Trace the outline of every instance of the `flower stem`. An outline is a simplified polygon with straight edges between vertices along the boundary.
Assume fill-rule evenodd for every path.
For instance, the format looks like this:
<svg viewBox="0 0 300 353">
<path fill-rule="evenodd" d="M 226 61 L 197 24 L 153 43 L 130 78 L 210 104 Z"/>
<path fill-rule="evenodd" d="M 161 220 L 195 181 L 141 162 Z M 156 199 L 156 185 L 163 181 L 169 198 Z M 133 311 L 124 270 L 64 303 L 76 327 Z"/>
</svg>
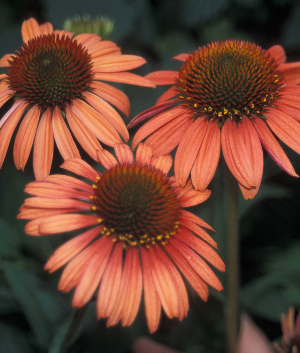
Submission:
<svg viewBox="0 0 300 353">
<path fill-rule="evenodd" d="M 226 328 L 227 350 L 228 353 L 234 353 L 236 350 L 236 345 L 238 332 L 239 304 L 239 252 L 238 219 L 239 215 L 238 200 L 238 183 L 232 175 L 230 171 L 226 168 L 226 183 L 228 206 L 228 232 L 226 268 L 227 278 L 227 290 L 225 314 L 226 320 Z"/>
<path fill-rule="evenodd" d="M 71 342 L 79 327 L 85 314 L 88 304 L 83 307 L 78 309 L 77 308 L 74 314 L 71 322 L 67 332 L 60 348 L 59 353 L 65 353 L 67 352 Z"/>
</svg>

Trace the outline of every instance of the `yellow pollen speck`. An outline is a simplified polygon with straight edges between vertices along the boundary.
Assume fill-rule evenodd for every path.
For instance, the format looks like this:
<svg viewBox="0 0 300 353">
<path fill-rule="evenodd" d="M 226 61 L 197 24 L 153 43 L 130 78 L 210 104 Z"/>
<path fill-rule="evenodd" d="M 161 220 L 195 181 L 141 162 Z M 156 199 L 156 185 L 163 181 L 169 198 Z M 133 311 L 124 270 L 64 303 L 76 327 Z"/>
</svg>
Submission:
<svg viewBox="0 0 300 353">
<path fill-rule="evenodd" d="M 197 108 L 198 104 L 196 103 L 195 102 L 194 107 Z"/>
<path fill-rule="evenodd" d="M 156 236 L 157 241 L 158 240 L 161 240 L 163 236 L 161 235 L 160 235 Z"/>
<path fill-rule="evenodd" d="M 91 186 L 95 189 L 97 189 L 97 186 L 94 184 Z"/>
<path fill-rule="evenodd" d="M 253 102 L 250 102 L 250 108 L 254 108 L 254 106 Z"/>
<path fill-rule="evenodd" d="M 95 200 L 97 198 L 94 196 L 90 196 L 88 197 L 92 200 Z"/>
<path fill-rule="evenodd" d="M 98 220 L 97 218 L 97 222 L 100 223 L 103 221 L 100 217 Z"/>
<path fill-rule="evenodd" d="M 97 207 L 96 206 L 92 206 L 92 210 L 95 211 L 97 210 Z"/>
<path fill-rule="evenodd" d="M 98 175 L 96 178 L 96 181 L 99 181 L 100 179 L 100 177 Z"/>
<path fill-rule="evenodd" d="M 226 115 L 228 112 L 228 110 L 224 108 L 223 113 Z"/>
<path fill-rule="evenodd" d="M 219 112 L 218 115 L 220 117 L 224 114 L 221 112 Z"/>
<path fill-rule="evenodd" d="M 213 109 L 213 108 L 209 106 L 207 110 L 209 111 L 207 112 L 211 112 Z"/>
</svg>

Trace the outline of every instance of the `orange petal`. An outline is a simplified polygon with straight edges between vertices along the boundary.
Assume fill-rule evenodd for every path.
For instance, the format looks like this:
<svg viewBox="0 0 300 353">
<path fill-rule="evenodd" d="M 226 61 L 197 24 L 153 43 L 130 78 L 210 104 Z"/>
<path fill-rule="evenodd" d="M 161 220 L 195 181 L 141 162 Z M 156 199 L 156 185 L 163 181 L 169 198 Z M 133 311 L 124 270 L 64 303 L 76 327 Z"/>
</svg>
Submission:
<svg viewBox="0 0 300 353">
<path fill-rule="evenodd" d="M 283 112 L 281 112 L 274 108 L 269 108 L 266 114 L 267 118 L 266 122 L 279 139 L 283 141 L 284 143 L 295 151 L 300 155 L 300 125 L 297 121 L 287 114 Z"/>
<path fill-rule="evenodd" d="M 5 67 L 9 66 L 9 64 L 8 60 L 11 60 L 16 56 L 11 54 L 7 54 L 3 56 L 0 60 L 0 67 Z"/>
<path fill-rule="evenodd" d="M 47 22 L 47 23 L 42 24 L 40 27 L 41 34 L 45 35 L 52 34 L 53 32 L 53 27 L 51 23 Z"/>
<path fill-rule="evenodd" d="M 78 209 L 72 209 L 68 208 L 64 209 L 56 208 L 58 209 L 32 208 L 28 208 L 23 206 L 20 208 L 20 212 L 17 216 L 18 219 L 34 220 L 40 222 L 40 220 L 37 220 L 46 217 L 68 213 L 78 212 Z M 28 234 L 36 236 L 40 236 L 41 235 L 38 231 L 38 223 L 35 222 L 35 223 L 28 227 L 30 227 L 34 230 L 35 234 L 29 233 Z M 27 225 L 24 227 L 27 228 Z"/>
<path fill-rule="evenodd" d="M 93 92 L 107 101 L 113 105 L 128 117 L 129 116 L 130 108 L 130 102 L 127 96 L 120 90 L 108 84 L 102 82 L 96 81 L 92 81 L 91 86 L 93 90 Z"/>
<path fill-rule="evenodd" d="M 282 64 L 282 63 L 286 62 L 286 56 L 285 51 L 282 46 L 278 45 L 274 45 L 265 52 L 269 54 L 270 54 L 278 64 Z"/>
<path fill-rule="evenodd" d="M 22 40 L 23 38 L 24 43 L 26 43 L 31 39 L 35 37 L 40 36 L 42 33 L 40 29 L 40 27 L 38 23 L 34 18 L 29 18 L 31 19 L 25 20 L 22 24 L 21 30 L 22 36 Z"/>
<path fill-rule="evenodd" d="M 171 87 L 165 92 L 160 96 L 156 103 L 156 105 L 160 104 L 169 100 L 170 99 L 174 98 L 178 93 L 174 87 L 173 86 Z"/>
<path fill-rule="evenodd" d="M 240 184 L 239 185 L 241 189 L 243 195 L 245 199 L 250 199 L 254 198 L 258 191 L 261 183 L 263 171 L 263 152 L 260 140 L 257 133 L 249 119 L 243 119 L 243 121 L 239 123 L 239 128 L 241 136 L 244 141 L 247 151 L 248 149 L 250 159 L 251 167 L 254 173 L 254 178 L 256 186 L 251 188 L 247 188 Z"/>
<path fill-rule="evenodd" d="M 190 248 L 188 246 L 174 238 L 171 241 L 173 246 L 179 251 L 189 264 L 200 277 L 208 284 L 220 292 L 223 288 L 221 283 L 217 277 L 205 261 Z"/>
<path fill-rule="evenodd" d="M 78 150 L 68 128 L 65 123 L 60 109 L 56 105 L 53 110 L 52 125 L 54 137 L 58 148 L 63 158 L 66 159 L 74 157 L 81 158 Z"/>
<path fill-rule="evenodd" d="M 193 235 L 190 231 L 182 229 L 181 231 L 177 233 L 176 238 L 177 239 L 189 246 L 189 247 L 195 251 L 204 258 L 216 268 L 221 271 L 225 273 L 225 265 L 221 258 L 220 257 L 211 246 L 197 237 Z"/>
<path fill-rule="evenodd" d="M 84 272 L 89 264 L 91 260 L 95 255 L 100 250 L 105 239 L 106 238 L 102 237 L 97 240 L 82 251 L 74 258 L 69 262 L 63 272 L 60 280 L 58 285 L 58 289 L 64 292 L 67 292 L 76 286 L 79 282 Z"/>
<path fill-rule="evenodd" d="M 156 158 L 152 158 L 151 165 L 153 165 L 155 168 L 160 169 L 163 173 L 168 174 L 168 173 L 172 166 L 173 162 L 171 155 L 168 154 L 163 156 L 162 155 Z"/>
<path fill-rule="evenodd" d="M 53 174 L 44 179 L 44 180 L 69 188 L 81 190 L 94 194 L 94 190 L 92 186 L 76 178 L 70 176 Z"/>
<path fill-rule="evenodd" d="M 11 138 L 16 127 L 23 114 L 23 113 L 27 106 L 26 102 L 21 100 L 17 100 L 10 109 L 3 117 L 0 122 L 5 121 L 7 122 L 1 127 L 0 132 L 0 168 L 1 168 L 5 158 Z"/>
<path fill-rule="evenodd" d="M 182 114 L 160 128 L 147 138 L 145 142 L 151 146 L 153 151 L 153 154 L 156 158 L 160 155 L 164 155 L 172 151 L 178 144 L 182 138 L 182 137 L 186 131 L 193 122 L 188 113 L 186 114 Z"/>
<path fill-rule="evenodd" d="M 208 224 L 200 218 L 192 213 L 189 212 L 185 210 L 181 210 L 181 217 L 185 219 L 208 229 L 214 232 L 215 234 L 215 230 Z"/>
<path fill-rule="evenodd" d="M 142 265 L 143 273 L 144 297 L 146 318 L 150 333 L 152 333 L 156 331 L 158 327 L 160 319 L 161 313 L 161 302 L 158 295 L 152 275 L 150 268 L 150 264 L 148 252 L 144 247 L 140 247 L 140 253 Z"/>
<path fill-rule="evenodd" d="M 119 290 L 121 280 L 122 270 L 122 262 L 123 244 L 120 242 L 116 244 L 116 245 L 111 255 L 108 263 L 102 278 L 98 294 L 97 301 L 97 319 L 109 317 L 112 311 L 117 304 L 117 297 Z"/>
<path fill-rule="evenodd" d="M 235 122 L 228 119 L 224 124 L 222 128 L 222 136 L 221 138 L 223 155 L 227 165 L 231 172 L 238 181 L 243 185 L 248 188 L 255 187 L 255 183 L 254 172 L 251 165 L 250 160 L 249 152 L 247 151 L 245 143 L 239 130 Z"/>
<path fill-rule="evenodd" d="M 116 143 L 121 143 L 120 137 L 117 132 L 111 124 L 103 117 L 92 107 L 83 101 L 78 99 L 75 99 L 70 107 L 70 109 L 87 128 L 101 141 L 107 145 L 112 147 Z"/>
<path fill-rule="evenodd" d="M 150 246 L 148 252 L 150 267 L 152 273 L 152 277 L 158 294 L 160 298 L 163 308 L 169 318 L 178 317 L 179 315 L 179 299 L 177 290 L 171 274 L 169 270 L 161 260 L 154 250 L 153 246 Z"/>
<path fill-rule="evenodd" d="M 57 249 L 55 251 L 48 260 L 44 267 L 44 269 L 49 271 L 51 273 L 55 271 L 64 265 L 68 262 L 78 254 L 101 232 L 102 226 L 97 226 L 99 227 L 95 227 L 68 241 L 62 245 Z"/>
<path fill-rule="evenodd" d="M 175 84 L 176 82 L 176 78 L 178 78 L 178 71 L 156 71 L 144 76 L 156 85 L 166 85 Z"/>
<path fill-rule="evenodd" d="M 190 172 L 192 168 L 201 145 L 207 129 L 208 121 L 201 118 L 198 118 L 193 122 L 185 132 L 180 141 L 176 152 L 174 164 L 174 169 L 176 181 L 183 186 L 185 185 L 189 176 Z"/>
<path fill-rule="evenodd" d="M 73 38 L 76 39 L 77 42 L 81 44 L 85 47 L 85 46 L 89 47 L 94 45 L 95 44 L 100 42 L 101 41 L 101 37 L 95 34 L 83 33 L 78 35 L 77 36 Z"/>
<path fill-rule="evenodd" d="M 84 96 L 86 101 L 100 113 L 118 132 L 124 138 L 125 142 L 127 142 L 129 138 L 129 134 L 125 124 L 123 120 L 113 107 L 100 97 L 96 95 L 89 92 L 86 92 Z"/>
<path fill-rule="evenodd" d="M 258 118 L 257 118 L 252 122 L 260 138 L 262 144 L 268 153 L 271 157 L 284 171 L 292 176 L 298 177 L 291 163 L 283 150 L 267 126 L 265 122 Z"/>
<path fill-rule="evenodd" d="M 120 72 L 134 69 L 139 67 L 145 64 L 146 60 L 140 56 L 130 55 L 112 55 L 108 56 L 102 56 L 93 59 L 93 72 Z"/>
<path fill-rule="evenodd" d="M 153 152 L 152 154 L 152 149 L 149 145 L 142 143 L 140 143 L 137 148 L 136 153 L 136 159 L 135 157 L 136 163 L 137 163 L 150 165 L 152 160 Z"/>
<path fill-rule="evenodd" d="M 177 189 L 180 199 L 182 207 L 188 207 L 196 205 L 203 202 L 207 200 L 211 193 L 211 191 L 206 189 L 203 193 L 194 189 L 191 182 L 189 180 L 184 188 L 183 188 L 179 186 Z"/>
<path fill-rule="evenodd" d="M 155 85 L 149 80 L 145 78 L 132 73 L 125 72 L 113 73 L 110 72 L 106 73 L 102 73 L 96 72 L 93 76 L 95 80 L 102 80 L 106 81 L 123 83 L 135 85 L 139 86 L 150 87 L 155 88 Z"/>
<path fill-rule="evenodd" d="M 213 240 L 209 234 L 196 224 L 185 219 L 181 219 L 180 221 L 180 225 L 195 234 L 199 237 L 206 241 L 207 243 L 216 248 L 217 248 L 217 243 Z M 183 228 L 183 232 L 185 231 Z"/>
<path fill-rule="evenodd" d="M 191 173 L 192 182 L 195 188 L 200 191 L 204 191 L 207 187 L 212 179 L 215 173 L 219 160 L 220 156 L 221 144 L 221 135 L 219 126 L 213 122 L 209 122 L 207 126 L 206 132 L 204 136 L 202 144 L 200 148 L 194 164 L 192 168 Z"/>
<path fill-rule="evenodd" d="M 77 116 L 66 107 L 66 116 L 70 127 L 74 135 L 84 150 L 96 161 L 98 160 L 96 151 L 102 149 L 102 148 L 99 142 L 95 137 L 93 133 L 77 118 Z"/>
<path fill-rule="evenodd" d="M 90 165 L 81 159 L 77 158 L 70 158 L 64 162 L 61 166 L 61 168 L 65 169 L 85 178 L 86 178 L 94 182 L 99 178 L 99 173 L 93 169 Z"/>
<path fill-rule="evenodd" d="M 51 167 L 53 156 L 53 150 L 54 144 L 52 128 L 51 121 L 51 111 L 48 107 L 43 114 L 40 120 L 36 134 L 33 151 L 33 167 L 36 180 L 41 180 L 49 175 Z"/>
<path fill-rule="evenodd" d="M 192 54 L 187 53 L 183 53 L 178 55 L 177 55 L 172 58 L 173 60 L 177 60 L 185 62 L 190 56 Z"/>
<path fill-rule="evenodd" d="M 295 62 L 293 63 L 286 63 L 280 64 L 278 69 L 283 72 L 284 76 L 284 82 L 291 84 L 299 84 L 300 82 L 300 62 Z"/>
<path fill-rule="evenodd" d="M 128 145 L 124 144 L 116 144 L 114 147 L 116 155 L 118 159 L 120 164 L 133 163 L 134 161 L 134 159 L 132 151 Z"/>
<path fill-rule="evenodd" d="M 93 257 L 90 261 L 82 276 L 80 281 L 77 286 L 76 290 L 75 290 L 72 302 L 72 306 L 77 307 L 81 307 L 89 301 L 99 285 L 101 279 L 106 266 L 109 259 L 110 254 L 113 247 L 114 243 L 111 238 L 104 237 L 106 238 L 102 246 Z"/>
<path fill-rule="evenodd" d="M 187 314 L 189 306 L 188 296 L 186 288 L 182 278 L 177 269 L 169 258 L 163 250 L 158 246 L 155 250 L 160 259 L 164 264 L 169 272 L 174 282 L 178 298 L 178 305 L 179 303 L 178 311 L 179 309 L 178 316 L 179 320 L 182 320 Z"/>
<path fill-rule="evenodd" d="M 154 106 L 144 111 L 139 114 L 134 118 L 131 121 L 128 125 L 128 128 L 131 128 L 142 122 L 147 119 L 163 112 L 169 113 L 165 111 L 167 109 L 173 105 L 176 101 L 175 100 L 171 100 L 171 101 L 164 102 Z M 160 116 L 159 120 L 164 119 L 161 115 Z M 156 119 L 157 121 L 156 117 L 152 120 Z M 176 114 L 179 115 L 179 114 L 180 113 Z"/>
<path fill-rule="evenodd" d="M 29 110 L 23 119 L 20 125 L 15 141 L 14 145 L 13 154 L 15 165 L 17 169 L 21 169 L 24 171 L 25 166 L 28 159 L 36 132 L 37 127 L 40 115 L 40 108 L 36 105 Z"/>
<path fill-rule="evenodd" d="M 115 54 L 113 55 L 121 54 L 121 50 L 120 49 L 114 42 L 110 41 L 101 41 L 99 42 L 92 44 L 94 45 L 89 45 L 88 51 L 92 58 L 93 59 L 98 58 L 96 57 L 101 57 L 105 55 L 110 55 Z"/>
<path fill-rule="evenodd" d="M 92 209 L 92 205 L 88 203 L 72 199 L 51 199 L 39 197 L 33 197 L 25 200 L 23 206 L 26 207 L 52 209 L 77 209 L 77 211 L 91 211 Z"/>
<path fill-rule="evenodd" d="M 117 165 L 118 163 L 118 162 L 114 156 L 111 153 L 104 149 L 100 150 L 98 150 L 97 153 L 98 159 L 100 164 L 102 164 L 107 170 Z"/>
<path fill-rule="evenodd" d="M 171 245 L 171 241 L 164 247 L 166 251 L 167 252 L 183 275 L 198 294 L 201 298 L 202 300 L 207 301 L 208 295 L 208 290 L 207 286 L 204 281 L 200 278 L 187 262 L 177 249 L 176 249 Z"/>
<path fill-rule="evenodd" d="M 52 234 L 62 233 L 67 232 L 78 229 L 84 228 L 89 226 L 98 224 L 99 217 L 95 215 L 71 214 L 63 214 L 65 215 L 60 215 L 48 217 L 43 219 L 39 226 L 39 232 L 41 235 Z"/>
</svg>

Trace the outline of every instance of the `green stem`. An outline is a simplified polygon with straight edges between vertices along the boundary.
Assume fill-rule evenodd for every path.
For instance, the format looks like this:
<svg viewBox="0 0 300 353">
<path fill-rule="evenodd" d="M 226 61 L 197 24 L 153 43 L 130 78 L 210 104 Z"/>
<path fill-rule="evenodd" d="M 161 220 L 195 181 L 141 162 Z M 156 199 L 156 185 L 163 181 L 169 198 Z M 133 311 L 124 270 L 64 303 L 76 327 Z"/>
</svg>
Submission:
<svg viewBox="0 0 300 353">
<path fill-rule="evenodd" d="M 60 348 L 59 353 L 65 353 L 67 352 L 71 342 L 79 327 L 81 323 L 85 313 L 88 306 L 89 305 L 85 305 L 85 306 L 76 310 L 73 316 L 73 318 L 71 322 L 63 342 Z"/>
<path fill-rule="evenodd" d="M 227 279 L 226 315 L 226 327 L 227 349 L 227 353 L 234 353 L 236 350 L 236 345 L 238 332 L 239 312 L 239 241 L 238 218 L 239 214 L 238 203 L 238 196 L 239 191 L 237 182 L 228 169 L 226 167 L 226 183 L 228 206 L 228 234 L 226 267 Z"/>
</svg>

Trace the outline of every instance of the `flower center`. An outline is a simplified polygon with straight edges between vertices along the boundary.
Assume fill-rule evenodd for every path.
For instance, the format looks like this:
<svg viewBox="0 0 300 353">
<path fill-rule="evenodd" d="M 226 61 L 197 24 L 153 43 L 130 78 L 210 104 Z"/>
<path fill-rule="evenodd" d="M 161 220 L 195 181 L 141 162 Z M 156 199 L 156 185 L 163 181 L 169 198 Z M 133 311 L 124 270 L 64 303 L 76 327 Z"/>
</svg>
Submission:
<svg viewBox="0 0 300 353">
<path fill-rule="evenodd" d="M 36 104 L 43 108 L 58 106 L 62 109 L 66 103 L 71 103 L 73 99 L 82 97 L 83 92 L 89 90 L 90 84 L 92 80 L 92 65 L 91 58 L 86 49 L 74 39 L 67 36 L 60 37 L 52 34 L 36 37 L 23 44 L 15 54 L 10 63 L 7 74 L 10 88 L 15 91 L 17 96 L 22 98 L 32 105 Z"/>
<path fill-rule="evenodd" d="M 229 40 L 224 42 L 216 42 L 200 48 L 192 54 L 182 66 L 179 72 L 179 78 L 177 81 L 176 88 L 179 93 L 179 101 L 191 109 L 196 116 L 205 116 L 210 120 L 218 121 L 221 127 L 227 117 L 238 122 L 245 116 L 250 117 L 258 116 L 262 117 L 265 109 L 273 105 L 276 99 L 279 95 L 279 91 L 282 86 L 283 75 L 280 70 L 277 70 L 278 66 L 272 57 L 257 45 L 241 41 Z"/>
<path fill-rule="evenodd" d="M 131 246 L 155 244 L 157 243 L 166 244 L 171 236 L 176 234 L 179 222 L 181 206 L 176 192 L 169 178 L 159 170 L 149 165 L 129 164 L 120 164 L 104 172 L 97 182 L 95 189 L 95 202 L 97 206 L 94 208 L 104 225 L 104 233 L 108 235 L 115 235 L 117 240 L 123 241 L 125 246 L 129 245 Z"/>
</svg>

